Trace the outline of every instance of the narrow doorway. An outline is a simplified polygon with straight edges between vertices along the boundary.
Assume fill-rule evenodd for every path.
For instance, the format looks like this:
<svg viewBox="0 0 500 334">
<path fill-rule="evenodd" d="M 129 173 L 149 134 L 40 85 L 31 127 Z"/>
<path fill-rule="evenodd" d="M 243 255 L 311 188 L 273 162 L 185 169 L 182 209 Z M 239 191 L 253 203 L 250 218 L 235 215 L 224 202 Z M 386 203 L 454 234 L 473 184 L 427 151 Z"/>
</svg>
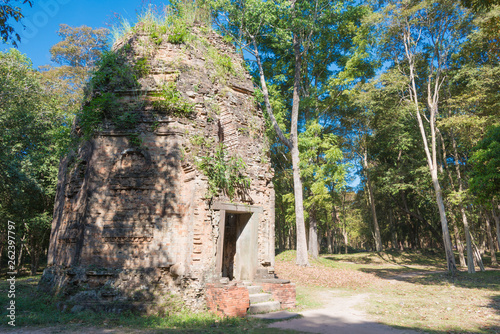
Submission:
<svg viewBox="0 0 500 334">
<path fill-rule="evenodd" d="M 226 213 L 225 222 L 223 251 L 222 268 L 222 277 L 227 277 L 231 280 L 235 279 L 234 278 L 234 257 L 236 253 L 236 243 L 238 238 L 236 228 L 236 214 Z"/>
<path fill-rule="evenodd" d="M 251 244 L 248 239 L 251 238 L 251 227 L 248 223 L 252 214 L 248 213 L 233 213 L 225 212 L 225 223 L 223 243 L 222 262 L 222 277 L 226 277 L 232 280 L 237 279 L 235 280 L 251 279 L 247 268 L 253 265 L 247 260 L 248 254 L 256 252 L 256 249 L 252 249 Z"/>
</svg>

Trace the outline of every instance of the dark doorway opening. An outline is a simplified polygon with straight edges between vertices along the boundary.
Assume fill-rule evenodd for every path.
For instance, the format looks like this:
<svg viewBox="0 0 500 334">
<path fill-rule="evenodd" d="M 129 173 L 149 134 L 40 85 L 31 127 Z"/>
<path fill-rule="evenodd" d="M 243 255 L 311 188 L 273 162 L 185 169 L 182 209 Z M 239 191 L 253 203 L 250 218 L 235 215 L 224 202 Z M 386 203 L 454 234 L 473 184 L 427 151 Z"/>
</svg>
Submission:
<svg viewBox="0 0 500 334">
<path fill-rule="evenodd" d="M 233 213 L 225 212 L 225 223 L 223 243 L 222 262 L 222 277 L 227 277 L 231 280 L 236 279 L 242 279 L 241 275 L 247 265 L 245 259 L 245 253 L 253 251 L 247 247 L 248 242 L 246 242 L 247 237 L 245 231 L 248 227 L 247 224 L 250 219 L 251 215 L 250 213 Z"/>
</svg>

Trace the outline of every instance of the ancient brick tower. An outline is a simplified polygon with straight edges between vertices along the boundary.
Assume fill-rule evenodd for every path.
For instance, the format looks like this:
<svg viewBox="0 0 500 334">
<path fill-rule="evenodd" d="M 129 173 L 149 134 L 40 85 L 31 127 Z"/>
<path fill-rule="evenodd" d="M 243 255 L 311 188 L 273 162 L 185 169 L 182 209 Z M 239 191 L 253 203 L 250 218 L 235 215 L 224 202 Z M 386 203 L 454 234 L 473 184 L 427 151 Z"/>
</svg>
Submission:
<svg viewBox="0 0 500 334">
<path fill-rule="evenodd" d="M 251 280 L 271 272 L 274 265 L 274 192 L 267 145 L 264 134 L 264 118 L 255 101 L 252 82 L 234 48 L 209 29 L 192 26 L 186 36 L 155 33 L 140 25 L 114 46 L 113 50 L 120 72 L 101 70 L 100 81 L 94 80 L 93 94 L 84 109 L 91 117 L 83 113 L 73 131 L 82 138 L 89 129 L 93 131 L 87 140 L 82 140 L 76 152 L 63 160 L 60 169 L 48 259 L 48 266 L 39 286 L 64 295 L 70 303 L 79 306 L 106 305 L 117 310 L 135 303 L 142 308 L 167 302 L 171 294 L 179 296 L 193 309 L 203 308 L 206 284 L 227 277 L 233 280 Z M 224 170 L 227 179 L 232 173 L 243 180 L 232 190 L 218 190 L 209 166 Z M 115 83 L 133 72 L 136 82 Z M 233 171 L 218 166 L 221 161 L 228 165 L 233 162 Z M 95 115 L 103 118 L 96 126 Z"/>
</svg>

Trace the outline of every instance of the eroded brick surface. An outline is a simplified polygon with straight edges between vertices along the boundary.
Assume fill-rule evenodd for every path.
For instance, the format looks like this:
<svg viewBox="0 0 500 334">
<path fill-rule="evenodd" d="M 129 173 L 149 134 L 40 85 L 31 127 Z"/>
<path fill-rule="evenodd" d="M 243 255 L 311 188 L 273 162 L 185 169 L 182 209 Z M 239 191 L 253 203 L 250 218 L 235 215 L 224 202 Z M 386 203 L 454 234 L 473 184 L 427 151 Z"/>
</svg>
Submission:
<svg viewBox="0 0 500 334">
<path fill-rule="evenodd" d="M 244 286 L 239 286 L 233 285 L 233 286 L 213 284 L 207 284 L 206 291 L 206 299 L 208 308 L 222 316 L 245 316 L 250 305 L 249 293 L 247 288 Z"/>
<path fill-rule="evenodd" d="M 294 308 L 296 303 L 296 287 L 294 283 L 288 283 L 284 284 L 278 283 L 260 283 L 264 292 L 271 293 L 274 301 L 279 301 L 282 309 L 287 309 Z"/>
</svg>

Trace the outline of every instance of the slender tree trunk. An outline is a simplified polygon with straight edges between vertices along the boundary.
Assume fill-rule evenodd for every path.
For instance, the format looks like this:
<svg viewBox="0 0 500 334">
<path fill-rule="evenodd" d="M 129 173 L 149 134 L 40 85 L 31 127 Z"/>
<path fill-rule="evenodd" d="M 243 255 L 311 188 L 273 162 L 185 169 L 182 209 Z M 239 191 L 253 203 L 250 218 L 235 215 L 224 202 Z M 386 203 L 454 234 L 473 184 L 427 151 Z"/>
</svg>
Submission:
<svg viewBox="0 0 500 334">
<path fill-rule="evenodd" d="M 377 253 L 382 251 L 382 243 L 380 231 L 378 223 L 374 199 L 370 178 L 368 169 L 367 154 L 367 150 L 365 149 L 363 157 L 363 162 L 365 170 L 366 182 L 369 196 L 369 200 L 371 208 L 374 228 L 374 239 Z"/>
<path fill-rule="evenodd" d="M 328 229 L 327 232 L 327 251 L 329 254 L 333 254 L 333 236 L 332 229 Z"/>
<path fill-rule="evenodd" d="M 295 66 L 291 123 L 290 140 L 285 137 L 278 124 L 274 116 L 271 106 L 263 69 L 255 38 L 252 39 L 256 60 L 258 65 L 261 85 L 265 103 L 267 110 L 274 128 L 279 138 L 291 151 L 294 187 L 296 226 L 296 247 L 297 253 L 296 264 L 302 266 L 308 266 L 307 244 L 305 227 L 303 201 L 303 189 L 300 171 L 300 162 L 298 144 L 298 116 L 300 99 L 299 92 L 301 76 L 301 65 L 302 59 L 300 42 L 298 37 L 295 33 L 293 36 L 293 44 L 295 60 Z"/>
<path fill-rule="evenodd" d="M 498 264 L 495 252 L 495 248 L 493 240 L 490 222 L 490 220 L 487 214 L 485 216 L 485 221 L 487 230 L 487 234 L 490 251 L 491 257 L 491 262 L 492 266 L 498 266 Z"/>
<path fill-rule="evenodd" d="M 392 249 L 396 249 L 397 247 L 397 240 L 396 229 L 394 221 L 393 213 L 393 209 L 394 208 L 390 207 L 389 212 L 389 222 L 391 230 L 391 247 Z"/>
<path fill-rule="evenodd" d="M 39 265 L 39 261 L 40 253 L 38 250 L 33 250 L 33 251 L 31 255 L 31 275 L 34 276 L 36 275 Z"/>
<path fill-rule="evenodd" d="M 456 269 L 455 260 L 452 248 L 445 208 L 443 200 L 441 187 L 439 183 L 438 174 L 436 136 L 436 119 L 438 110 L 439 94 L 439 89 L 441 82 L 441 78 L 438 69 L 436 73 L 430 72 L 427 82 L 427 104 L 430 110 L 429 122 L 431 135 L 431 141 L 430 150 L 425 128 L 422 119 L 418 97 L 418 92 L 415 80 L 415 55 L 412 50 L 415 44 L 410 26 L 407 24 L 403 32 L 405 52 L 408 62 L 410 74 L 409 77 L 409 90 L 411 99 L 415 106 L 415 112 L 423 144 L 434 189 L 440 217 L 441 224 L 448 271 L 453 273 Z M 432 75 L 435 75 L 433 88 L 431 80 Z"/>
<path fill-rule="evenodd" d="M 291 133 L 292 147 L 291 152 L 293 173 L 295 202 L 295 208 L 297 235 L 297 255 L 296 264 L 302 266 L 308 266 L 307 244 L 306 239 L 304 215 L 303 202 L 303 189 L 300 171 L 300 162 L 298 144 L 298 118 L 300 98 L 299 93 L 301 74 L 301 66 L 302 60 L 300 43 L 297 34 L 293 34 L 293 44 L 295 60 L 295 67 L 293 91 L 293 97 L 291 121 Z"/>
<path fill-rule="evenodd" d="M 345 227 L 344 225 L 343 232 L 345 248 L 345 254 L 348 254 L 348 244 L 349 244 L 347 231 Z"/>
<path fill-rule="evenodd" d="M 482 259 L 480 252 L 476 244 L 473 236 L 471 234 L 471 239 L 472 247 L 475 263 L 477 265 L 478 265 L 481 271 L 485 271 L 484 265 Z"/>
<path fill-rule="evenodd" d="M 464 227 L 464 231 L 466 240 L 467 254 L 467 261 L 468 273 L 475 273 L 475 269 L 473 259 L 470 230 L 467 217 L 464 206 L 460 202 L 459 207 Z M 463 192 L 463 184 L 461 176 L 460 167 L 458 162 L 459 160 L 458 152 L 455 138 L 452 132 L 451 136 L 452 138 L 452 144 L 454 152 L 454 160 L 455 170 L 457 175 L 457 179 L 459 188 L 459 192 Z M 452 178 L 450 177 L 451 182 L 453 187 Z"/>
<path fill-rule="evenodd" d="M 344 237 L 345 246 L 346 246 L 345 250 L 345 254 L 348 254 L 348 248 L 347 248 L 349 243 L 347 229 L 347 224 L 346 217 L 347 219 L 346 210 L 346 195 L 345 191 L 342 195 L 342 221 Z M 336 219 L 339 221 L 339 226 L 340 224 L 340 219 Z M 335 210 L 335 214 L 337 217 L 337 213 Z"/>
<path fill-rule="evenodd" d="M 21 270 L 23 255 L 23 251 L 24 247 L 21 245 L 18 256 L 17 266 L 19 269 L 17 270 Z"/>
<path fill-rule="evenodd" d="M 500 217 L 496 215 L 495 209 L 493 207 L 491 212 L 494 220 L 495 220 L 496 230 L 497 244 L 496 242 L 497 248 L 497 250 L 500 251 Z"/>
<path fill-rule="evenodd" d="M 336 230 L 334 234 L 334 240 L 333 238 L 334 244 L 334 253 L 336 254 L 340 254 L 340 249 L 337 230 Z"/>
<path fill-rule="evenodd" d="M 309 218 L 309 241 L 308 239 L 309 246 L 308 253 L 315 259 L 317 259 L 319 255 L 318 244 L 318 231 L 316 218 L 314 209 L 312 209 Z"/>
<path fill-rule="evenodd" d="M 473 248 L 475 259 L 476 264 L 479 266 L 481 271 L 485 271 L 484 265 L 482 259 L 480 252 L 477 246 L 473 242 Z"/>
<path fill-rule="evenodd" d="M 478 245 L 479 243 L 479 249 L 481 256 L 484 256 L 486 249 L 486 238 L 484 234 L 482 233 L 480 233 L 479 236 L 479 240 Z"/>
<path fill-rule="evenodd" d="M 468 273 L 475 273 L 475 270 L 473 260 L 473 253 L 472 251 L 473 249 L 471 241 L 471 236 L 467 218 L 464 207 L 460 204 L 459 206 L 462 217 L 462 219 L 464 226 L 464 230 L 466 239 L 467 255 L 467 259 Z"/>
<path fill-rule="evenodd" d="M 441 221 L 443 236 L 443 240 L 445 248 L 447 263 L 448 271 L 452 272 L 456 270 L 454 255 L 452 250 L 451 239 L 449 233 L 449 231 L 444 204 L 442 196 L 442 192 L 439 183 L 437 175 L 437 170 L 433 169 L 431 172 L 432 181 L 433 183 L 436 195 L 436 199 L 438 206 Z"/>
<path fill-rule="evenodd" d="M 457 248 L 459 255 L 460 265 L 461 267 L 465 267 L 467 265 L 465 261 L 464 252 L 464 248 L 461 240 L 457 224 L 454 221 L 453 214 L 452 216 L 452 222 L 454 229 L 454 233 L 456 241 Z"/>
<path fill-rule="evenodd" d="M 21 237 L 21 242 L 20 247 L 18 253 L 18 259 L 17 264 L 18 270 L 21 270 L 23 257 L 23 251 L 25 247 L 24 242 L 25 244 L 26 237 L 24 234 L 22 238 Z"/>
<path fill-rule="evenodd" d="M 278 247 L 280 252 L 284 250 L 284 235 L 283 233 L 284 227 L 281 222 L 281 218 L 279 219 L 275 219 L 279 221 L 279 225 L 276 229 L 277 231 L 278 243 Z"/>
<path fill-rule="evenodd" d="M 287 232 L 285 228 L 285 221 L 283 218 L 283 225 L 281 231 L 281 243 L 282 241 L 281 247 L 281 251 L 284 251 L 286 248 L 286 242 Z"/>
</svg>

